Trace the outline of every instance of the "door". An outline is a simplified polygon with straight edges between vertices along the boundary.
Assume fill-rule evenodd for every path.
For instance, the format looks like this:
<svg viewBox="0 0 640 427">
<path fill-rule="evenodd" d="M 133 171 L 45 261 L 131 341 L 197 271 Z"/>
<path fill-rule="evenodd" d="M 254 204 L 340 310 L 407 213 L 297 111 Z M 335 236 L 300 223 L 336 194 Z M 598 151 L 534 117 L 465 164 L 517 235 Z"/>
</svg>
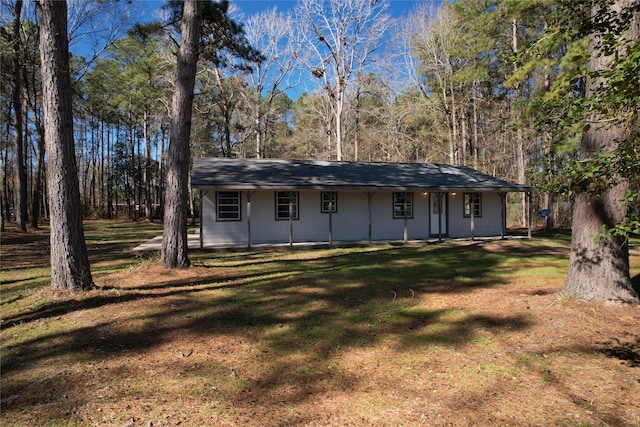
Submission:
<svg viewBox="0 0 640 427">
<path fill-rule="evenodd" d="M 447 207 L 447 193 L 430 193 L 430 233 L 433 238 L 438 236 L 442 237 L 447 236 L 448 232 Z"/>
</svg>

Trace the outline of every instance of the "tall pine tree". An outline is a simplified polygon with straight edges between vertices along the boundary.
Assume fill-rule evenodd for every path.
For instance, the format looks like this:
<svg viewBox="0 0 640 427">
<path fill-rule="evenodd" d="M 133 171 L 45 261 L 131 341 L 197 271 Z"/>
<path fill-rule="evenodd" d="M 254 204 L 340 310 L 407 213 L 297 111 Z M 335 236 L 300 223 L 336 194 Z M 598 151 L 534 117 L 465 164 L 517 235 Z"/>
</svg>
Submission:
<svg viewBox="0 0 640 427">
<path fill-rule="evenodd" d="M 47 158 L 47 173 L 50 214 L 51 236 L 51 286 L 76 291 L 91 289 L 94 285 L 86 250 L 80 205 L 80 197 L 74 143 L 71 82 L 69 68 L 69 55 L 67 33 L 67 7 L 65 1 L 39 1 L 37 5 L 40 16 L 40 40 L 41 68 L 43 87 L 43 106 L 45 135 Z"/>
</svg>

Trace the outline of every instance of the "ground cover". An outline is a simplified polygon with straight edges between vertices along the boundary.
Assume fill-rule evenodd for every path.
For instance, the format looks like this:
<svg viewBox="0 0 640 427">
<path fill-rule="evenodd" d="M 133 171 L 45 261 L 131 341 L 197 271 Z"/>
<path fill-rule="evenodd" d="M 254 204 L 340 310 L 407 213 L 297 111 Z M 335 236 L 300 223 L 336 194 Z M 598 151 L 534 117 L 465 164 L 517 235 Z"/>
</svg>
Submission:
<svg viewBox="0 0 640 427">
<path fill-rule="evenodd" d="M 359 426 L 438 425 L 547 425 L 640 426 L 640 307 L 602 305 L 567 300 L 559 294 L 568 264 L 568 236 L 551 234 L 522 240 L 459 242 L 282 250 L 192 251 L 193 268 L 171 271 L 160 268 L 155 254 L 139 255 L 130 251 L 135 245 L 158 234 L 160 227 L 156 224 L 96 221 L 87 223 L 87 239 L 97 290 L 77 296 L 48 289 L 47 231 L 27 234 L 2 233 L 1 340 L 2 384 L 0 425 L 34 426 L 78 425 L 151 426 L 253 425 L 268 426 L 311 425 Z M 637 285 L 640 278 L 640 246 L 634 240 L 631 252 L 632 275 Z"/>
</svg>

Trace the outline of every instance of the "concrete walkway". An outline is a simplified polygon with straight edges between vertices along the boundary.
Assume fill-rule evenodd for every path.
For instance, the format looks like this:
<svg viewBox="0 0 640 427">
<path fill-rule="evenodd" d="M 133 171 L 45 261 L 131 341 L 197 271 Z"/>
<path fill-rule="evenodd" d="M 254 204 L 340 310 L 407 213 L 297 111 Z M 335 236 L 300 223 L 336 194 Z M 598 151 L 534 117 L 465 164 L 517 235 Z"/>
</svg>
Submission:
<svg viewBox="0 0 640 427">
<path fill-rule="evenodd" d="M 162 246 L 162 235 L 156 237 L 137 246 L 132 250 L 135 252 L 152 251 L 160 251 Z M 205 242 L 202 249 L 240 249 L 247 248 L 247 244 L 209 244 Z M 200 243 L 199 234 L 188 234 L 188 249 L 200 249 Z M 292 246 L 288 243 L 266 243 L 264 244 L 252 244 L 252 248 L 277 247 L 287 247 Z M 328 242 L 300 242 L 298 243 L 293 243 L 293 247 L 303 246 L 310 247 L 317 246 L 319 247 L 328 245 Z M 368 242 L 349 242 L 350 244 L 369 243 Z M 334 242 L 335 245 L 339 245 L 339 242 Z"/>
<path fill-rule="evenodd" d="M 162 240 L 163 236 L 161 235 L 155 237 L 152 239 L 137 246 L 133 250 L 134 252 L 139 251 L 157 251 L 161 250 L 162 244 Z M 199 249 L 200 245 L 199 234 L 188 234 L 188 249 Z"/>
<path fill-rule="evenodd" d="M 389 240 L 368 242 L 368 240 L 359 242 L 355 241 L 344 242 L 340 241 L 334 241 L 331 245 L 336 246 L 361 245 L 391 243 L 396 244 L 410 243 L 437 243 L 439 240 L 435 238 L 423 240 L 410 240 L 406 242 L 402 240 Z M 294 247 L 308 247 L 308 248 L 329 246 L 329 241 L 323 242 L 295 242 L 291 245 L 288 243 L 275 243 L 253 244 L 251 248 L 284 248 L 292 246 Z M 160 235 L 135 247 L 133 252 L 156 251 L 161 251 L 163 235 Z M 203 249 L 247 249 L 247 244 L 210 244 L 204 243 Z M 200 243 L 199 234 L 188 234 L 188 249 L 200 249 Z M 501 237 L 476 237 L 474 241 L 486 241 L 501 240 Z M 508 235 L 502 240 L 526 239 L 526 236 L 512 235 Z M 457 238 L 455 239 L 443 238 L 442 241 L 472 241 L 468 238 Z"/>
</svg>

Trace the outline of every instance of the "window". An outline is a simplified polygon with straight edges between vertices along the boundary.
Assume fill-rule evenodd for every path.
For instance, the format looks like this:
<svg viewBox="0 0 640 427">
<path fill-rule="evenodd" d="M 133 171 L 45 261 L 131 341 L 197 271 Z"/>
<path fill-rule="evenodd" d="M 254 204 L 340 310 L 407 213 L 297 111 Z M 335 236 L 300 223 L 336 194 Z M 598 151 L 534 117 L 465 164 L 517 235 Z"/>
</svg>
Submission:
<svg viewBox="0 0 640 427">
<path fill-rule="evenodd" d="M 298 192 L 276 192 L 276 220 L 288 220 L 291 215 L 291 219 L 297 220 L 299 218 L 298 213 Z"/>
<path fill-rule="evenodd" d="M 413 193 L 409 192 L 393 192 L 393 218 L 396 219 L 409 218 L 413 218 Z"/>
<path fill-rule="evenodd" d="M 241 199 L 240 192 L 219 191 L 221 192 L 216 192 L 216 197 L 217 221 L 237 221 L 241 220 L 241 212 L 240 207 Z"/>
<path fill-rule="evenodd" d="M 472 211 L 474 217 L 482 217 L 481 200 L 481 194 L 476 192 L 477 193 L 464 193 L 463 196 L 464 202 L 463 200 L 464 206 L 464 217 L 471 217 Z"/>
<path fill-rule="evenodd" d="M 445 203 L 444 197 L 442 194 L 436 193 L 432 193 L 432 214 L 437 215 L 443 214 L 445 210 L 441 208 L 444 202 Z"/>
<path fill-rule="evenodd" d="M 332 191 L 327 192 L 321 192 L 321 212 L 324 213 L 337 213 L 337 193 Z"/>
</svg>

